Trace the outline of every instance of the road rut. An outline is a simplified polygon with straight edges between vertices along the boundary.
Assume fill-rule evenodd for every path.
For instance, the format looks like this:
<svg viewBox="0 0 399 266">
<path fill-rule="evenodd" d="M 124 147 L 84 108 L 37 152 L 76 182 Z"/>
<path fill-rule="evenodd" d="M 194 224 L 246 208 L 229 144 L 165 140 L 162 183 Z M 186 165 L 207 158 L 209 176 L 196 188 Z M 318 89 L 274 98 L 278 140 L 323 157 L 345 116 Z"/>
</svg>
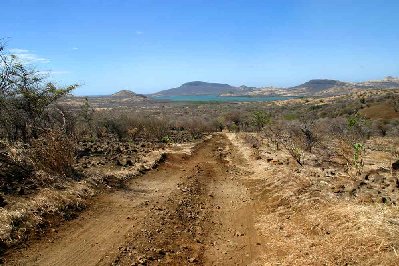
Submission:
<svg viewBox="0 0 399 266">
<path fill-rule="evenodd" d="M 183 265 L 189 264 L 198 265 L 235 265 L 250 264 L 258 253 L 262 241 L 254 228 L 254 209 L 247 189 L 240 180 L 246 174 L 234 165 L 243 163 L 226 136 L 222 134 L 215 134 L 209 139 L 198 145 L 191 155 L 181 154 L 168 154 L 166 160 L 157 168 L 129 182 L 126 188 L 98 196 L 88 210 L 82 213 L 79 218 L 67 223 L 25 248 L 14 251 L 6 256 L 5 261 L 8 265 Z"/>
</svg>

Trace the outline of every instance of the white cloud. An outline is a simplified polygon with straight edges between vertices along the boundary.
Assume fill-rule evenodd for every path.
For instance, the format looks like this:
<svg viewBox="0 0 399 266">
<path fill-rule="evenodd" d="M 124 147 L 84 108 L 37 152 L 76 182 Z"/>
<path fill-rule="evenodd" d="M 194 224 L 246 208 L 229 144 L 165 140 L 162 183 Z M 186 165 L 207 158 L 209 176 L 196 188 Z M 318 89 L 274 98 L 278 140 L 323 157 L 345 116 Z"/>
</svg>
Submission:
<svg viewBox="0 0 399 266">
<path fill-rule="evenodd" d="M 144 33 L 141 31 L 136 31 L 136 35 L 142 35 Z"/>
<path fill-rule="evenodd" d="M 14 54 L 27 53 L 29 53 L 29 51 L 25 49 L 12 48 L 14 49 L 10 49 L 9 51 Z"/>
<path fill-rule="evenodd" d="M 60 75 L 72 73 L 69 71 L 62 71 L 64 70 L 54 71 L 49 70 L 47 71 L 39 71 L 39 74 L 46 75 L 50 75 L 48 76 L 55 75 Z"/>
<path fill-rule="evenodd" d="M 49 59 L 45 58 L 44 58 L 30 51 L 25 49 L 13 48 L 14 49 L 9 49 L 10 53 L 16 56 L 21 62 L 25 64 L 40 63 L 49 63 L 50 61 Z"/>
<path fill-rule="evenodd" d="M 73 47 L 72 50 L 78 50 L 80 48 L 76 47 Z"/>
</svg>

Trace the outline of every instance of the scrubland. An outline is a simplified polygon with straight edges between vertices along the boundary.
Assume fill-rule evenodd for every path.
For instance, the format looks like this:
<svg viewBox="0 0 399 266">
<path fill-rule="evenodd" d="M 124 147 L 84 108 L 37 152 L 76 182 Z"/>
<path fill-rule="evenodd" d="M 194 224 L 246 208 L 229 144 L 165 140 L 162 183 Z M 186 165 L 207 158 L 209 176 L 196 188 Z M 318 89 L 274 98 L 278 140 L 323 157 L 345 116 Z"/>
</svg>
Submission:
<svg viewBox="0 0 399 266">
<path fill-rule="evenodd" d="M 97 225 L 88 222 L 95 218 L 117 225 L 120 219 L 126 219 L 112 242 L 117 246 L 107 246 L 106 259 L 84 246 L 86 239 L 80 239 L 82 249 L 99 258 L 98 264 L 191 264 L 318 265 L 352 264 L 365 265 L 395 265 L 399 258 L 399 209 L 399 90 L 366 90 L 343 96 L 298 98 L 285 101 L 256 103 L 209 103 L 137 102 L 121 107 L 95 108 L 87 101 L 77 105 L 65 104 L 64 97 L 77 86 L 59 87 L 49 82 L 35 71 L 18 64 L 14 59 L 2 54 L 0 109 L 0 249 L 7 263 L 13 264 L 26 257 L 25 263 L 58 262 L 63 260 L 41 258 L 42 248 L 50 251 L 49 256 L 58 252 L 70 231 L 89 224 L 95 229 Z M 119 219 L 109 220 L 108 216 L 95 216 L 106 210 Z M 64 260 L 79 251 L 63 254 Z M 85 261 L 76 257 L 75 265 Z M 101 245 L 102 239 L 91 236 Z M 118 207 L 107 209 L 107 203 Z M 131 212 L 133 202 L 137 212 Z M 54 242 L 46 243 L 49 236 Z"/>
</svg>

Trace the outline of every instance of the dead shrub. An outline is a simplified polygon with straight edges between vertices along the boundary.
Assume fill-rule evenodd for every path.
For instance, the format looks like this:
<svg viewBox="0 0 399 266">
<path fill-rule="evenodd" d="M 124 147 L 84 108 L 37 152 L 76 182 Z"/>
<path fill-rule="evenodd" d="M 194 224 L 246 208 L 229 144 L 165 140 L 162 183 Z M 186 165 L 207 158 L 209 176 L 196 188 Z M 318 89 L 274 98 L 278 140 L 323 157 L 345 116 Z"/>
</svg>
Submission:
<svg viewBox="0 0 399 266">
<path fill-rule="evenodd" d="M 162 139 L 166 136 L 168 136 L 170 129 L 169 123 L 166 119 L 158 118 L 149 118 L 144 120 L 142 120 L 143 132 L 146 139 L 149 140 L 162 141 Z"/>
<path fill-rule="evenodd" d="M 256 136 L 257 135 L 249 134 L 244 134 L 243 137 L 244 141 L 248 143 L 251 147 L 255 149 L 259 149 L 261 147 L 262 143 L 261 139 Z"/>
<path fill-rule="evenodd" d="M 280 121 L 270 125 L 266 133 L 272 142 L 276 143 L 276 147 L 278 151 L 280 146 L 286 149 L 293 158 L 299 165 L 303 166 L 304 160 L 304 149 L 305 137 L 301 129 L 301 124 L 295 121 L 282 122 Z"/>
<path fill-rule="evenodd" d="M 44 134 L 37 139 L 33 140 L 32 143 L 31 157 L 37 170 L 42 170 L 49 173 L 59 175 L 65 176 L 69 176 L 74 173 L 73 168 L 74 159 L 75 151 L 75 146 L 73 142 L 66 136 L 61 131 L 55 130 L 49 130 Z"/>
<path fill-rule="evenodd" d="M 116 136 L 120 140 L 121 140 L 127 137 L 129 127 L 125 120 L 120 118 L 121 117 L 116 118 L 106 117 L 105 119 L 99 122 L 99 129 L 105 129 L 108 134 L 112 134 Z"/>
</svg>

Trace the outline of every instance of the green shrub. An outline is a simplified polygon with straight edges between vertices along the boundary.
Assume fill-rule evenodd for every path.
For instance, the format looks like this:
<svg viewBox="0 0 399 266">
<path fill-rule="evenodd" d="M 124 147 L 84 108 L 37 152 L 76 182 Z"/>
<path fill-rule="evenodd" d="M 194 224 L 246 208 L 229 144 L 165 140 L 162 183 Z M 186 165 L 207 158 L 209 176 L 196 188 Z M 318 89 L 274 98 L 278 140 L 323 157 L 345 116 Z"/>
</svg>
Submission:
<svg viewBox="0 0 399 266">
<path fill-rule="evenodd" d="M 266 125 L 270 123 L 271 116 L 270 115 L 270 114 L 264 111 L 253 111 L 252 114 L 251 121 L 257 130 L 257 131 L 261 131 Z"/>
</svg>

